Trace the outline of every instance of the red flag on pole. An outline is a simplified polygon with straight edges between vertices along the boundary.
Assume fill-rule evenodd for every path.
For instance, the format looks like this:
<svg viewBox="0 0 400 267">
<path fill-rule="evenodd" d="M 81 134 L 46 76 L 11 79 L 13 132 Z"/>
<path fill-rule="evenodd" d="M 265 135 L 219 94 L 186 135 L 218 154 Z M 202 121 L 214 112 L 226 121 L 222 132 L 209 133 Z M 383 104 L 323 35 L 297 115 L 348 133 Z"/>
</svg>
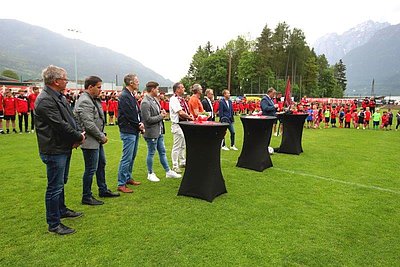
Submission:
<svg viewBox="0 0 400 267">
<path fill-rule="evenodd" d="M 291 88 L 290 79 L 288 76 L 287 83 L 285 91 L 284 106 L 285 107 L 290 107 L 292 105 L 291 94 Z"/>
</svg>

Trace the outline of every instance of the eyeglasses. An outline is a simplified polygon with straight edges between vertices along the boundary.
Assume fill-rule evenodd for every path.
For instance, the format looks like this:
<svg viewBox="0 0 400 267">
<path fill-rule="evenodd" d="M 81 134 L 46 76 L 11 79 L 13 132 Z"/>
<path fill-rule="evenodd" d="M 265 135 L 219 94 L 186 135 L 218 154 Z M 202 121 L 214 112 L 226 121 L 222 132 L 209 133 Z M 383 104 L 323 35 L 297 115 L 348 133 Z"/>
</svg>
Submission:
<svg viewBox="0 0 400 267">
<path fill-rule="evenodd" d="M 62 80 L 66 82 L 70 81 L 66 78 L 59 78 L 56 80 Z"/>
</svg>

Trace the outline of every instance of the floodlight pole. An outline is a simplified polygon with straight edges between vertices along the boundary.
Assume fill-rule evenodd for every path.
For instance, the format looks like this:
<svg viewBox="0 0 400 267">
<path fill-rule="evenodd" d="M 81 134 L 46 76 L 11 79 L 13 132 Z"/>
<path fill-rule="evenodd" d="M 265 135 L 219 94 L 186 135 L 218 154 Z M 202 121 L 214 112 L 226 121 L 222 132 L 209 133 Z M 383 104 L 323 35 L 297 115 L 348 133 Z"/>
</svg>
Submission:
<svg viewBox="0 0 400 267">
<path fill-rule="evenodd" d="M 76 34 L 80 33 L 81 32 L 76 29 L 68 29 L 68 31 L 73 32 L 75 34 L 74 45 L 74 57 L 75 79 L 76 86 L 75 93 L 76 95 L 78 92 L 78 78 L 77 61 L 76 41 L 77 42 Z"/>
</svg>

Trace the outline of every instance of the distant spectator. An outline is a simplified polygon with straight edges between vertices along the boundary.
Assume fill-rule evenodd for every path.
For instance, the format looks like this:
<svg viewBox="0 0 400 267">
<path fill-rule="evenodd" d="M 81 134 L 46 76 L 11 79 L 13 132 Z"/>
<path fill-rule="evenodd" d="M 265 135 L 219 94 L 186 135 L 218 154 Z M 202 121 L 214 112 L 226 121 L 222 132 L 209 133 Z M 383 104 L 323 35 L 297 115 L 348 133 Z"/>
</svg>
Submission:
<svg viewBox="0 0 400 267">
<path fill-rule="evenodd" d="M 381 116 L 380 111 L 379 113 L 379 109 L 375 109 L 377 110 L 372 114 L 373 124 L 373 129 L 378 129 L 379 127 Z"/>
<path fill-rule="evenodd" d="M 35 107 L 35 103 L 37 98 L 39 94 L 39 88 L 35 86 L 35 87 L 32 88 L 32 93 L 28 95 L 29 100 L 31 115 L 31 132 L 34 132 L 34 118 L 33 114 Z"/>
<path fill-rule="evenodd" d="M 4 116 L 5 121 L 6 119 L 6 131 L 8 135 L 10 132 L 9 128 L 10 120 L 11 120 L 13 131 L 14 133 L 18 133 L 17 132 L 15 128 L 16 106 L 16 100 L 12 94 L 10 89 L 6 87 L 5 92 L 5 96 L 3 100 Z"/>
<path fill-rule="evenodd" d="M 3 99 L 3 93 L 1 87 L 0 89 L 0 134 L 5 134 L 4 130 L 3 129 L 3 120 L 4 116 Z"/>
<path fill-rule="evenodd" d="M 396 115 L 397 122 L 396 127 L 396 131 L 397 131 L 400 124 L 400 110 L 399 110 Z"/>
<path fill-rule="evenodd" d="M 29 134 L 28 125 L 28 120 L 29 104 L 29 100 L 27 96 L 26 95 L 26 91 L 22 89 L 20 89 L 16 98 L 16 107 L 18 115 L 19 129 L 21 134 L 23 131 L 23 122 L 24 120 L 25 132 Z"/>
<path fill-rule="evenodd" d="M 382 117 L 381 128 L 387 130 L 388 130 L 388 125 L 389 119 L 388 115 L 386 111 L 384 111 Z"/>
<path fill-rule="evenodd" d="M 387 114 L 388 118 L 388 126 L 389 130 L 392 130 L 393 118 L 393 114 L 391 110 L 391 108 L 388 108 Z"/>
</svg>

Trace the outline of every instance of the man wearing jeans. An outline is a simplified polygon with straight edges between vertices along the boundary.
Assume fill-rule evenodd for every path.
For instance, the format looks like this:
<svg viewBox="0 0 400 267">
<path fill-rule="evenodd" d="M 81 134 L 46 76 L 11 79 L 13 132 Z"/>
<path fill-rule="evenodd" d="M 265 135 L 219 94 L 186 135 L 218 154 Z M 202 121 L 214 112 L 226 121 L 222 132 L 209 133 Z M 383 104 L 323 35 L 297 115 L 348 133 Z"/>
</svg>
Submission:
<svg viewBox="0 0 400 267">
<path fill-rule="evenodd" d="M 159 93 L 159 84 L 156 82 L 148 82 L 146 85 L 146 89 L 147 93 L 144 98 L 141 104 L 141 113 L 145 129 L 144 137 L 147 143 L 148 150 L 147 159 L 148 177 L 146 178 L 150 181 L 155 182 L 161 181 L 159 179 L 153 171 L 153 160 L 156 150 L 158 151 L 160 162 L 166 172 L 166 178 L 181 178 L 181 176 L 169 168 L 164 142 L 164 135 L 165 131 L 163 119 L 167 116 L 166 111 L 161 108 L 160 104 L 156 98 Z"/>
<path fill-rule="evenodd" d="M 229 124 L 228 129 L 230 132 L 231 150 L 235 150 L 236 151 L 238 150 L 235 145 L 235 138 L 234 119 L 234 113 L 233 109 L 232 102 L 230 99 L 230 91 L 226 89 L 222 91 L 223 97 L 220 101 L 219 108 L 219 112 L 220 122 L 230 123 Z M 222 150 L 229 150 L 229 149 L 226 145 L 225 141 L 225 137 L 222 142 Z"/>
<path fill-rule="evenodd" d="M 64 69 L 50 65 L 42 73 L 45 86 L 42 92 L 37 98 L 34 112 L 35 120 L 35 124 L 40 156 L 42 160 L 46 165 L 47 171 L 47 188 L 45 197 L 46 209 L 46 216 L 49 232 L 55 233 L 60 235 L 73 234 L 75 230 L 64 225 L 60 220 L 62 218 L 70 218 L 79 217 L 83 214 L 69 209 L 65 206 L 64 192 L 64 186 L 67 182 L 72 148 L 75 148 L 82 144 L 85 138 L 84 132 L 81 132 L 79 127 L 75 120 L 69 105 L 62 93 L 65 89 L 68 82 L 67 78 L 67 74 Z"/>
<path fill-rule="evenodd" d="M 125 193 L 131 193 L 134 191 L 126 185 L 134 185 L 136 186 L 141 184 L 141 182 L 133 180 L 132 175 L 134 161 L 137 153 L 139 137 L 139 133 L 144 131 L 144 124 L 141 122 L 140 111 L 135 95 L 137 92 L 139 85 L 138 77 L 134 74 L 129 74 L 124 77 L 124 82 L 127 86 L 123 88 L 119 99 L 118 112 L 118 124 L 120 132 L 120 136 L 123 143 L 123 150 L 118 172 L 118 191 Z"/>
<path fill-rule="evenodd" d="M 105 202 L 97 200 L 93 196 L 91 190 L 93 176 L 95 173 L 100 197 L 115 197 L 119 196 L 119 193 L 114 193 L 106 187 L 105 170 L 106 160 L 103 145 L 107 143 L 108 140 L 104 132 L 105 120 L 99 96 L 101 89 L 102 81 L 99 77 L 91 76 L 85 79 L 85 91 L 81 95 L 75 105 L 74 113 L 81 127 L 85 129 L 86 135 L 85 143 L 81 145 L 85 164 L 85 170 L 83 176 L 83 189 L 82 204 L 91 205 L 101 205 Z"/>
<path fill-rule="evenodd" d="M 173 89 L 174 95 L 170 99 L 170 109 L 171 127 L 171 131 L 173 135 L 173 145 L 171 153 L 173 168 L 172 170 L 178 173 L 183 173 L 179 167 L 184 167 L 186 163 L 185 152 L 185 141 L 183 132 L 178 123 L 181 121 L 193 120 L 193 116 L 189 114 L 188 106 L 184 98 L 182 97 L 185 91 L 185 88 L 183 84 L 178 82 L 173 85 Z"/>
</svg>

